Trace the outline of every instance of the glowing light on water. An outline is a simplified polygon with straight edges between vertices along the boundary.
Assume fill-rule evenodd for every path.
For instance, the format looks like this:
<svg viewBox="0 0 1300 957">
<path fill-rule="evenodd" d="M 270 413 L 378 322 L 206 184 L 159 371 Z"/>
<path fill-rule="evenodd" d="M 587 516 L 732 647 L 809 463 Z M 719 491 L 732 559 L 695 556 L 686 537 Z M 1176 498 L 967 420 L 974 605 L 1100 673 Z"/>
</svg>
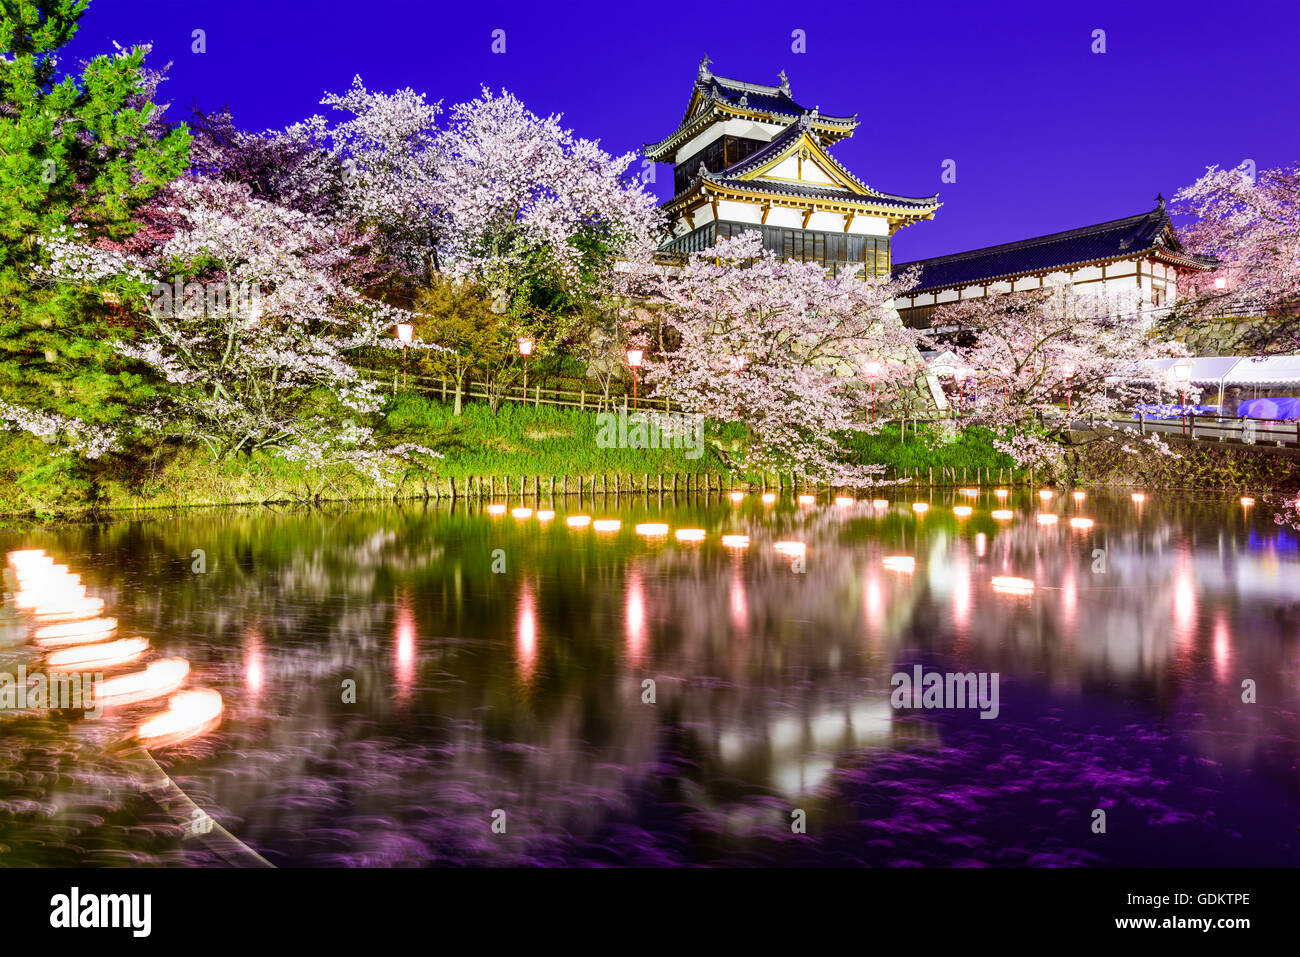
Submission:
<svg viewBox="0 0 1300 957">
<path fill-rule="evenodd" d="M 798 504 L 803 505 L 810 505 L 815 504 L 815 496 L 807 494 L 802 494 L 797 497 Z"/>
<path fill-rule="evenodd" d="M 1073 499 L 1077 502 L 1082 502 L 1086 497 L 1086 493 L 1080 490 L 1075 490 L 1072 494 Z"/>
<path fill-rule="evenodd" d="M 956 516 L 962 518 L 969 517 L 973 512 L 973 508 L 969 506 L 954 506 L 953 511 Z"/>
<path fill-rule="evenodd" d="M 96 691 L 96 699 L 108 706 L 125 706 L 169 694 L 179 689 L 190 673 L 190 665 L 186 659 L 177 657 L 153 661 L 142 671 L 114 677 L 103 680 Z"/>
<path fill-rule="evenodd" d="M 763 493 L 761 497 L 761 501 L 763 504 L 768 505 L 775 503 L 776 499 L 775 493 L 772 493 Z"/>
<path fill-rule="evenodd" d="M 250 628 L 247 632 L 247 646 L 245 654 L 245 683 L 250 693 L 255 697 L 260 695 L 264 685 L 265 676 L 262 657 L 262 642 L 260 634 Z"/>
<path fill-rule="evenodd" d="M 724 547 L 746 549 L 750 543 L 750 536 L 742 534 L 730 534 L 722 536 L 721 542 Z"/>
<path fill-rule="evenodd" d="M 852 497 L 844 496 L 839 496 L 834 499 L 834 504 L 838 506 L 845 507 L 851 506 L 856 502 Z"/>
<path fill-rule="evenodd" d="M 985 556 L 987 549 L 987 536 L 982 532 L 976 534 L 975 539 L 976 555 L 981 558 Z"/>
<path fill-rule="evenodd" d="M 1175 636 L 1180 648 L 1190 647 L 1195 636 L 1197 611 L 1197 599 L 1195 581 L 1189 568 L 1184 563 L 1175 574 L 1173 600 L 1173 613 Z"/>
<path fill-rule="evenodd" d="M 729 496 L 732 502 L 742 502 L 745 496 L 743 492 L 735 491 L 732 491 Z"/>
<path fill-rule="evenodd" d="M 516 650 L 521 676 L 526 680 L 532 677 L 537 655 L 537 629 L 533 595 L 526 583 L 518 601 L 517 617 Z"/>
<path fill-rule="evenodd" d="M 732 624 L 737 631 L 744 633 L 748 628 L 748 604 L 744 582 L 737 568 L 730 581 L 729 594 L 729 607 Z"/>
<path fill-rule="evenodd" d="M 965 561 L 956 563 L 953 570 L 952 609 L 954 624 L 960 629 L 964 630 L 969 626 L 972 604 L 972 588 L 970 576 L 970 569 Z"/>
<path fill-rule="evenodd" d="M 85 598 L 85 587 L 78 584 L 49 581 L 42 581 L 35 584 L 22 584 L 19 591 L 15 596 L 15 604 L 18 608 L 26 610 L 42 605 L 52 605 L 62 602 L 76 602 Z"/>
<path fill-rule="evenodd" d="M 1092 519 L 1084 517 L 1076 517 L 1070 519 L 1070 526 L 1075 529 L 1084 530 L 1091 528 L 1095 524 Z"/>
<path fill-rule="evenodd" d="M 1242 497 L 1240 500 L 1240 504 L 1244 507 L 1249 508 L 1255 504 L 1255 499 L 1251 497 Z"/>
<path fill-rule="evenodd" d="M 888 500 L 880 499 L 874 499 L 872 502 L 872 506 L 877 509 L 886 509 L 889 505 Z"/>
<path fill-rule="evenodd" d="M 114 618 L 100 618 L 95 619 L 43 626 L 35 630 L 33 637 L 38 645 L 48 648 L 102 641 L 116 632 L 118 621 Z"/>
<path fill-rule="evenodd" d="M 1054 491 L 1047 489 L 1043 489 L 1038 492 L 1039 498 L 1045 501 L 1050 500 L 1054 495 Z"/>
<path fill-rule="evenodd" d="M 589 526 L 592 521 L 591 517 L 587 515 L 571 515 L 566 518 L 566 524 L 571 527 L 579 528 Z"/>
<path fill-rule="evenodd" d="M 792 556 L 801 556 L 805 554 L 806 550 L 806 544 L 798 541 L 779 541 L 774 544 L 774 549 L 779 553 Z"/>
<path fill-rule="evenodd" d="M 991 517 L 996 520 L 1003 521 L 1010 520 L 1014 517 L 1014 513 L 1011 510 L 1001 509 L 991 511 Z"/>
<path fill-rule="evenodd" d="M 536 515 L 538 521 L 545 522 L 553 520 L 556 514 L 554 510 L 537 510 Z"/>
<path fill-rule="evenodd" d="M 517 507 L 511 510 L 511 514 L 513 518 L 521 520 L 530 518 L 533 514 L 533 509 L 529 507 Z"/>
<path fill-rule="evenodd" d="M 644 523 L 635 525 L 635 534 L 648 537 L 657 537 L 666 536 L 669 531 L 669 525 L 662 523 Z"/>
<path fill-rule="evenodd" d="M 1041 525 L 1055 525 L 1058 521 L 1058 516 L 1051 513 L 1039 513 L 1036 517 L 1037 523 Z"/>
<path fill-rule="evenodd" d="M 1213 649 L 1214 669 L 1216 680 L 1222 683 L 1227 681 L 1230 673 L 1231 657 L 1231 637 L 1227 621 L 1221 615 L 1216 618 L 1213 635 Z"/>
<path fill-rule="evenodd" d="M 493 503 L 488 505 L 486 510 L 489 515 L 504 515 L 507 509 L 505 505 L 500 503 Z"/>
<path fill-rule="evenodd" d="M 176 693 L 170 698 L 168 708 L 161 714 L 142 723 L 137 732 L 138 737 L 151 747 L 173 744 L 189 739 L 215 727 L 223 711 L 223 702 L 220 694 L 214 690 L 199 689 Z"/>
<path fill-rule="evenodd" d="M 981 491 L 977 488 L 963 488 L 959 490 L 961 495 L 968 497 L 978 497 Z"/>
<path fill-rule="evenodd" d="M 46 554 L 44 549 L 27 549 L 7 552 L 7 563 L 14 567 L 29 566 L 39 563 L 45 563 L 52 564 L 52 560 Z"/>
<path fill-rule="evenodd" d="M 685 528 L 676 530 L 675 535 L 678 542 L 696 542 L 703 541 L 706 536 L 705 530 L 694 528 Z"/>
<path fill-rule="evenodd" d="M 1010 594 L 1028 594 L 1033 592 L 1035 584 L 1032 580 L 1011 576 L 999 576 L 993 578 L 991 583 L 994 591 Z"/>
<path fill-rule="evenodd" d="M 919 514 L 924 514 L 929 508 L 929 504 L 922 502 L 917 502 L 912 505 L 913 511 Z"/>
<path fill-rule="evenodd" d="M 80 575 L 67 572 L 67 566 L 42 565 L 34 567 L 18 567 L 14 573 L 21 587 L 25 588 L 38 589 L 62 588 L 80 585 Z"/>
<path fill-rule="evenodd" d="M 1003 488 L 999 488 L 994 491 L 995 496 L 1001 499 L 1005 499 L 1009 494 L 1008 490 Z"/>
<path fill-rule="evenodd" d="M 1145 501 L 1146 497 L 1144 493 L 1140 492 L 1134 492 L 1131 496 L 1132 501 L 1136 503 L 1141 503 Z"/>
<path fill-rule="evenodd" d="M 148 641 L 142 637 L 134 637 L 90 645 L 80 645 L 52 652 L 47 656 L 47 665 L 52 670 L 68 670 L 86 667 L 110 667 L 130 662 L 144 655 L 148 648 Z"/>
<path fill-rule="evenodd" d="M 1073 627 L 1075 623 L 1077 610 L 1077 586 L 1073 572 L 1067 572 L 1061 591 L 1061 602 L 1062 616 L 1065 623 Z"/>
<path fill-rule="evenodd" d="M 643 650 L 646 636 L 645 619 L 645 604 L 643 587 L 639 570 L 633 570 L 629 575 L 625 604 L 627 651 L 630 656 L 639 657 Z"/>
<path fill-rule="evenodd" d="M 416 622 L 408 595 L 402 594 L 399 598 L 395 609 L 393 638 L 394 670 L 398 701 L 405 701 L 414 686 L 416 674 Z"/>
<path fill-rule="evenodd" d="M 33 609 L 33 613 L 38 621 L 49 622 L 83 620 L 100 616 L 104 609 L 104 599 L 84 597 L 76 600 L 57 599 L 38 605 Z"/>
<path fill-rule="evenodd" d="M 882 559 L 882 563 L 885 568 L 896 572 L 909 573 L 913 572 L 915 568 L 915 559 L 911 556 L 887 556 Z"/>
<path fill-rule="evenodd" d="M 884 598 L 880 583 L 875 574 L 871 572 L 867 579 L 863 594 L 863 604 L 869 630 L 876 631 L 881 623 L 884 611 Z"/>
<path fill-rule="evenodd" d="M 593 521 L 592 525 L 593 529 L 598 532 L 618 532 L 621 528 L 621 521 L 616 519 L 601 519 Z"/>
</svg>

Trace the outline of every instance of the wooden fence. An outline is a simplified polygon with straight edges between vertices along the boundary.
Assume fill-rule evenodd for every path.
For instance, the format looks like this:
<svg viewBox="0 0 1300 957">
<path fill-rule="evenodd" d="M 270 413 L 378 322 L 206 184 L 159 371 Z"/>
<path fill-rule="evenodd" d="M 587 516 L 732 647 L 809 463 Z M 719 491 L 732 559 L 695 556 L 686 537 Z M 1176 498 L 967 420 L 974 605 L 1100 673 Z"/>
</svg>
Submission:
<svg viewBox="0 0 1300 957">
<path fill-rule="evenodd" d="M 1287 421 L 1188 414 L 1170 418 L 1154 419 L 1149 417 L 1137 418 L 1132 417 L 1111 419 L 1111 425 L 1138 429 L 1140 434 L 1155 433 L 1177 435 L 1199 442 L 1212 444 L 1259 445 L 1300 448 L 1300 421 Z"/>
<path fill-rule="evenodd" d="M 716 473 L 596 473 L 585 475 L 524 475 L 508 476 L 490 475 L 423 479 L 426 498 L 483 500 L 536 499 L 573 496 L 661 495 L 720 496 L 735 491 L 792 494 L 832 494 L 856 490 L 806 481 L 794 476 L 765 475 L 754 481 L 747 481 L 733 474 L 724 476 Z M 1034 483 L 1034 470 L 978 468 L 919 467 L 887 470 L 881 478 L 888 482 L 905 482 L 907 488 L 937 488 L 975 486 L 1010 486 Z"/>
<path fill-rule="evenodd" d="M 536 385 L 527 387 L 522 384 L 505 387 L 498 394 L 499 400 L 539 406 L 543 404 L 599 411 L 635 402 L 638 408 L 673 411 L 674 407 L 667 399 L 642 396 L 635 398 L 622 390 L 611 387 L 608 395 L 596 389 L 563 390 Z M 362 368 L 360 372 L 369 378 L 386 383 L 391 382 L 394 393 L 400 388 L 438 396 L 444 402 L 453 400 L 456 392 L 454 381 L 439 377 L 414 375 Z M 461 390 L 462 400 L 491 401 L 489 391 L 479 382 L 470 382 Z"/>
</svg>

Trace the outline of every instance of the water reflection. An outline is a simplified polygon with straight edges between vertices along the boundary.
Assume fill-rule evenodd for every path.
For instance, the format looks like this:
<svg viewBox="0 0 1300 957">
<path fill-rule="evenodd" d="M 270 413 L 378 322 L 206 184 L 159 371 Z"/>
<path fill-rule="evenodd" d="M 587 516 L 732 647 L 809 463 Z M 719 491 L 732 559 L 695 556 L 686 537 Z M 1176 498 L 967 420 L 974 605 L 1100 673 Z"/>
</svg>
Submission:
<svg viewBox="0 0 1300 957">
<path fill-rule="evenodd" d="M 0 549 L 43 548 L 78 570 L 87 595 L 103 599 L 123 635 L 144 635 L 156 653 L 190 660 L 187 687 L 219 690 L 227 706 L 217 731 L 158 757 L 180 787 L 232 832 L 277 864 L 579 863 L 1094 864 L 1297 863 L 1300 557 L 1263 517 L 1233 501 L 1180 502 L 1105 496 L 1028 493 L 906 494 L 891 502 L 697 501 L 585 501 L 598 523 L 564 500 L 499 509 L 414 507 L 293 513 L 228 511 L 0 534 Z M 202 842 L 182 841 L 103 728 L 63 716 L 0 713 L 0 863 L 203 862 Z M 1000 673 L 1003 705 L 996 721 L 966 711 L 895 711 L 889 704 L 890 675 L 921 663 L 930 669 Z M 9 608 L 0 622 L 0 671 L 31 659 L 21 622 Z M 1104 841 L 1087 824 L 1100 801 L 1133 839 Z M 509 841 L 490 831 L 492 809 L 507 809 Z M 790 833 L 790 810 L 808 811 L 809 835 Z M 207 551 L 207 573 L 190 571 L 193 548 Z M 1245 679 L 1257 687 L 1255 704 L 1242 703 Z"/>
</svg>

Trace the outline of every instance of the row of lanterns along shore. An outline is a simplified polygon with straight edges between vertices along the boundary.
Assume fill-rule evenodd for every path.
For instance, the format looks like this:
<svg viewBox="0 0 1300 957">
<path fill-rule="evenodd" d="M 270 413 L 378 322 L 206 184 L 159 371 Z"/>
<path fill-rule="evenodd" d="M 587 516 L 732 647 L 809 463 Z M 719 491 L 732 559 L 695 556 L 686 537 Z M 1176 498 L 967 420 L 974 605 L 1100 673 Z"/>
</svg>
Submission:
<svg viewBox="0 0 1300 957">
<path fill-rule="evenodd" d="M 186 741 L 215 728 L 220 721 L 224 705 L 220 693 L 209 689 L 182 689 L 190 674 L 190 663 L 182 657 L 156 658 L 137 671 L 124 670 L 142 660 L 150 652 L 149 641 L 142 637 L 116 638 L 118 624 L 115 618 L 103 617 L 104 600 L 88 596 L 78 574 L 57 563 L 40 548 L 8 552 L 5 579 L 16 607 L 31 623 L 29 638 L 40 650 L 49 676 L 112 672 L 93 689 L 93 703 L 86 703 L 87 709 L 102 705 L 106 711 L 167 697 L 167 707 L 143 721 L 135 731 L 135 739 L 147 748 L 163 747 Z"/>
</svg>

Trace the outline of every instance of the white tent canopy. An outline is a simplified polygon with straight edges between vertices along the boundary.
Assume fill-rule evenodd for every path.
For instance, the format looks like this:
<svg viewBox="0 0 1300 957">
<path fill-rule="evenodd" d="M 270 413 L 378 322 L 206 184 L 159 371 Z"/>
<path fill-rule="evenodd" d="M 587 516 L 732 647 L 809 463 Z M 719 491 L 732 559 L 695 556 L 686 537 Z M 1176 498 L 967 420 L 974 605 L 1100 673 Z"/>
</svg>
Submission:
<svg viewBox="0 0 1300 957">
<path fill-rule="evenodd" d="M 1238 360 L 1224 380 L 1224 384 L 1230 386 L 1246 385 L 1255 386 L 1283 386 L 1300 385 L 1300 355 L 1278 355 L 1258 358 L 1242 358 Z"/>
<path fill-rule="evenodd" d="M 1148 360 L 1142 366 L 1150 372 L 1169 374 L 1176 363 L 1190 363 L 1190 384 L 1207 390 L 1217 390 L 1220 408 L 1223 403 L 1225 389 L 1235 387 L 1275 387 L 1300 386 L 1300 355 L 1280 355 L 1264 357 L 1206 357 Z"/>
<path fill-rule="evenodd" d="M 1199 386 L 1218 386 L 1225 383 L 1231 384 L 1226 378 L 1242 360 L 1238 357 L 1197 357 L 1189 359 L 1165 359 L 1149 360 L 1144 363 L 1144 368 L 1157 372 L 1168 372 L 1177 363 L 1191 363 L 1190 383 Z"/>
</svg>

